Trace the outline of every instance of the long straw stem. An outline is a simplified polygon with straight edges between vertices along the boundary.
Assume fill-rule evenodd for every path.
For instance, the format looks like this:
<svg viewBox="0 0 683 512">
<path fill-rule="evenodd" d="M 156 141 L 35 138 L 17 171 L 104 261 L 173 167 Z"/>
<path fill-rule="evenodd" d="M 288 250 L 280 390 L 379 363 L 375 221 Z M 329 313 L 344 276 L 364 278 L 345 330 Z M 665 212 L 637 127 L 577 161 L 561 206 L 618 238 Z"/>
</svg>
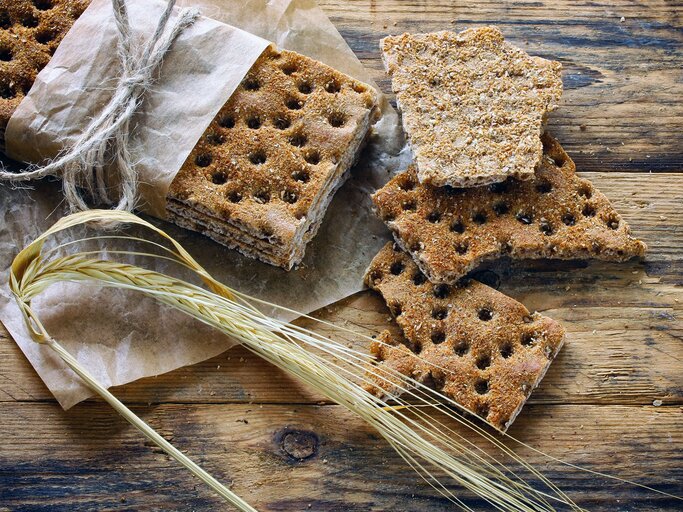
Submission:
<svg viewBox="0 0 683 512">
<path fill-rule="evenodd" d="M 165 439 L 146 423 L 129 409 L 104 387 L 62 346 L 50 336 L 45 342 L 85 383 L 89 388 L 100 396 L 125 419 L 136 428 L 149 440 L 159 447 L 227 501 L 242 512 L 258 512 L 253 507 L 222 484 L 206 471 L 199 466 Z"/>
</svg>

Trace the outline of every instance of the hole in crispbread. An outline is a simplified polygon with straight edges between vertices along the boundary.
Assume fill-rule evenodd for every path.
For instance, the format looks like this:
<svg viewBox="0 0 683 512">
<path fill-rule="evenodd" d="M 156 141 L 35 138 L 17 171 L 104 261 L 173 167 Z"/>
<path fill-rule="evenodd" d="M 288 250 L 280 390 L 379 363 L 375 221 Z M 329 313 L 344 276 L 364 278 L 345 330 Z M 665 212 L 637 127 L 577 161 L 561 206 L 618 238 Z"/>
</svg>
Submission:
<svg viewBox="0 0 683 512">
<path fill-rule="evenodd" d="M 33 4 L 38 10 L 43 11 L 52 9 L 54 5 L 52 0 L 33 0 Z"/>
<path fill-rule="evenodd" d="M 306 183 L 310 180 L 310 176 L 308 172 L 305 170 L 300 170 L 292 173 L 292 178 L 297 181 L 299 182 Z"/>
<path fill-rule="evenodd" d="M 409 191 L 413 190 L 415 186 L 415 182 L 411 179 L 409 178 L 405 178 L 400 184 L 400 188 L 404 190 L 405 191 Z"/>
<path fill-rule="evenodd" d="M 399 244 L 395 242 L 392 245 L 392 250 L 397 253 L 401 253 L 401 248 Z"/>
<path fill-rule="evenodd" d="M 431 339 L 432 343 L 437 344 L 443 343 L 445 341 L 446 337 L 445 332 L 440 330 L 439 330 L 432 332 Z"/>
<path fill-rule="evenodd" d="M 465 227 L 462 221 L 459 220 L 453 221 L 450 226 L 450 231 L 460 234 L 464 233 L 465 229 Z"/>
<path fill-rule="evenodd" d="M 399 275 L 404 271 L 405 267 L 403 263 L 399 261 L 400 262 L 394 262 L 390 267 L 390 272 L 394 275 L 398 276 Z"/>
<path fill-rule="evenodd" d="M 463 356 L 469 351 L 470 347 L 469 343 L 464 340 L 460 340 L 454 347 L 454 353 L 458 356 L 462 357 Z"/>
<path fill-rule="evenodd" d="M 395 302 L 391 304 L 390 303 L 389 307 L 391 314 L 395 317 L 397 317 L 401 315 L 403 311 L 402 308 L 401 304 L 397 302 Z"/>
<path fill-rule="evenodd" d="M 331 126 L 336 128 L 341 127 L 345 124 L 346 120 L 346 116 L 343 114 L 338 112 L 334 112 L 336 113 L 332 113 L 328 118 L 328 121 Z"/>
<path fill-rule="evenodd" d="M 253 78 L 247 78 L 244 82 L 243 86 L 245 90 L 250 91 L 256 91 L 260 89 L 261 85 L 259 81 L 257 79 Z"/>
<path fill-rule="evenodd" d="M 550 193 L 552 190 L 552 185 L 550 182 L 546 181 L 541 181 L 541 182 L 537 184 L 536 189 L 539 193 Z"/>
<path fill-rule="evenodd" d="M 334 93 L 338 93 L 340 91 L 340 87 L 339 83 L 335 80 L 332 79 L 326 83 L 324 87 L 326 92 L 334 94 Z"/>
<path fill-rule="evenodd" d="M 586 217 L 593 217 L 596 215 L 596 211 L 594 207 L 589 204 L 585 204 L 582 210 L 582 215 Z"/>
<path fill-rule="evenodd" d="M 320 161 L 320 157 L 321 159 L 319 152 L 316 150 L 310 150 L 312 151 L 307 151 L 304 155 L 304 160 L 308 163 L 312 165 L 317 165 Z"/>
<path fill-rule="evenodd" d="M 565 213 L 562 217 L 562 221 L 565 225 L 570 226 L 571 226 L 575 225 L 576 221 L 576 219 L 574 215 L 570 213 Z"/>
<path fill-rule="evenodd" d="M 480 370 L 484 370 L 490 366 L 491 364 L 491 359 L 489 355 L 488 354 L 484 354 L 479 356 L 476 361 L 476 365 Z"/>
<path fill-rule="evenodd" d="M 298 84 L 298 90 L 303 94 L 309 94 L 312 92 L 313 88 L 312 84 L 307 81 L 303 81 Z"/>
<path fill-rule="evenodd" d="M 524 224 L 528 225 L 532 224 L 533 220 L 533 215 L 529 212 L 521 211 L 516 214 L 516 219 L 520 222 Z"/>
<path fill-rule="evenodd" d="M 223 171 L 219 171 L 214 173 L 213 172 L 211 179 L 212 183 L 216 184 L 217 185 L 222 185 L 226 183 L 227 181 L 227 176 Z"/>
<path fill-rule="evenodd" d="M 293 63 L 286 63 L 282 68 L 281 67 L 282 71 L 285 75 L 291 75 L 297 71 L 298 70 L 297 66 Z"/>
<path fill-rule="evenodd" d="M 438 284 L 433 287 L 433 294 L 436 298 L 443 299 L 447 297 L 449 295 L 450 291 L 449 286 L 445 284 Z"/>
<path fill-rule="evenodd" d="M 296 98 L 288 98 L 285 103 L 286 107 L 290 109 L 291 110 L 298 110 L 302 108 L 303 106 L 303 101 L 300 100 Z"/>
<path fill-rule="evenodd" d="M 373 269 L 375 270 L 372 270 L 369 276 L 371 282 L 376 284 L 376 283 L 380 282 L 382 278 L 382 274 L 381 270 L 377 269 Z"/>
<path fill-rule="evenodd" d="M 260 117 L 253 115 L 255 116 L 250 116 L 247 120 L 246 125 L 247 123 L 248 128 L 253 129 L 258 129 L 261 127 L 262 123 Z"/>
<path fill-rule="evenodd" d="M 444 307 L 437 307 L 432 310 L 432 317 L 437 320 L 441 320 L 445 319 L 448 315 L 448 309 Z"/>
<path fill-rule="evenodd" d="M 286 202 L 290 204 L 295 204 L 298 200 L 298 195 L 296 191 L 292 190 L 285 190 L 283 193 L 282 199 Z"/>
<path fill-rule="evenodd" d="M 303 147 L 307 142 L 307 138 L 305 134 L 301 133 L 296 133 L 292 135 L 291 135 L 288 140 L 291 145 L 297 147 Z"/>
<path fill-rule="evenodd" d="M 505 202 L 501 201 L 496 203 L 495 203 L 492 208 L 495 213 L 499 216 L 507 214 L 509 212 L 510 208 L 509 204 Z"/>
<path fill-rule="evenodd" d="M 469 248 L 469 244 L 466 242 L 461 242 L 455 245 L 455 249 L 458 254 L 463 255 L 467 253 Z"/>
<path fill-rule="evenodd" d="M 39 21 L 38 17 L 31 13 L 27 13 L 20 21 L 21 25 L 27 28 L 33 28 L 39 25 Z"/>
<path fill-rule="evenodd" d="M 410 245 L 409 250 L 411 253 L 415 253 L 420 252 L 423 248 L 423 246 L 421 242 L 417 241 L 415 242 L 414 242 Z"/>
<path fill-rule="evenodd" d="M 283 116 L 281 116 L 274 119 L 273 124 L 276 129 L 283 130 L 287 129 L 291 125 L 291 121 L 287 118 Z"/>
<path fill-rule="evenodd" d="M 206 139 L 208 143 L 215 146 L 223 144 L 225 142 L 225 138 L 223 135 L 216 133 L 211 133 L 207 134 Z"/>
<path fill-rule="evenodd" d="M 553 156 L 551 157 L 553 161 L 557 167 L 562 167 L 566 162 L 564 155 L 559 154 L 561 155 Z"/>
<path fill-rule="evenodd" d="M 361 94 L 367 92 L 367 87 L 364 85 L 357 82 L 354 82 L 352 85 L 353 90 L 357 93 Z"/>
<path fill-rule="evenodd" d="M 617 230 L 619 228 L 620 222 L 619 218 L 615 215 L 613 214 L 608 217 L 608 218 L 606 222 L 607 226 L 611 229 L 613 230 Z"/>
<path fill-rule="evenodd" d="M 579 186 L 578 191 L 579 195 L 587 199 L 591 198 L 593 193 L 591 185 L 587 183 L 583 183 Z"/>
<path fill-rule="evenodd" d="M 249 159 L 252 164 L 256 165 L 260 165 L 266 162 L 267 158 L 265 152 L 264 152 L 260 150 L 254 152 L 249 155 Z"/>
<path fill-rule="evenodd" d="M 492 319 L 493 315 L 493 313 L 491 309 L 487 308 L 480 308 L 478 312 L 478 318 L 483 321 L 488 321 Z"/>
<path fill-rule="evenodd" d="M 480 395 L 488 394 L 489 390 L 489 383 L 487 380 L 483 379 L 478 379 L 475 383 L 474 388 L 476 393 Z"/>
<path fill-rule="evenodd" d="M 230 191 L 227 195 L 228 200 L 233 203 L 239 203 L 242 199 L 242 195 L 240 192 L 236 191 Z"/>
<path fill-rule="evenodd" d="M 535 333 L 523 333 L 521 336 L 520 342 L 522 345 L 527 347 L 532 345 L 533 344 L 535 340 L 534 339 Z"/>
<path fill-rule="evenodd" d="M 47 44 L 55 39 L 56 35 L 55 31 L 48 29 L 41 29 L 35 34 L 35 38 L 38 43 L 43 44 Z"/>
<path fill-rule="evenodd" d="M 418 286 L 424 284 L 427 280 L 426 276 L 421 272 L 416 272 L 412 278 L 414 285 Z"/>
<path fill-rule="evenodd" d="M 225 115 L 221 117 L 220 117 L 218 122 L 219 126 L 220 126 L 224 128 L 233 128 L 235 125 L 235 120 L 233 116 L 229 115 Z"/>
<path fill-rule="evenodd" d="M 15 98 L 17 93 L 15 87 L 11 85 L 2 83 L 4 84 L 0 84 L 0 98 L 7 99 Z"/>
<path fill-rule="evenodd" d="M 550 223 L 546 222 L 541 222 L 539 226 L 540 231 L 545 235 L 552 235 L 554 231 L 552 226 Z"/>
<path fill-rule="evenodd" d="M 407 201 L 403 201 L 401 206 L 404 211 L 415 211 L 417 207 L 416 202 L 413 200 L 409 200 Z"/>
<path fill-rule="evenodd" d="M 199 167 L 205 167 L 209 166 L 212 162 L 212 155 L 209 153 L 204 153 L 197 155 L 195 159 L 195 164 Z"/>
<path fill-rule="evenodd" d="M 0 61 L 2 61 L 7 62 L 12 60 L 13 58 L 13 53 L 11 49 L 11 48 L 3 46 L 4 47 L 0 47 Z"/>
<path fill-rule="evenodd" d="M 8 13 L 5 11 L 0 11 L 0 29 L 8 29 L 12 26 L 11 20 Z"/>
<path fill-rule="evenodd" d="M 501 347 L 500 352 L 502 357 L 506 359 L 512 356 L 514 349 L 512 345 L 513 344 L 507 343 Z"/>
<path fill-rule="evenodd" d="M 472 217 L 472 221 L 479 225 L 482 225 L 486 223 L 487 219 L 485 212 L 481 211 L 479 211 L 474 213 Z"/>
<path fill-rule="evenodd" d="M 269 202 L 270 200 L 270 194 L 268 190 L 263 189 L 256 192 L 253 197 L 256 202 L 261 204 L 265 204 Z"/>
<path fill-rule="evenodd" d="M 426 218 L 430 223 L 438 223 L 441 219 L 441 213 L 436 211 L 429 213 Z"/>
</svg>

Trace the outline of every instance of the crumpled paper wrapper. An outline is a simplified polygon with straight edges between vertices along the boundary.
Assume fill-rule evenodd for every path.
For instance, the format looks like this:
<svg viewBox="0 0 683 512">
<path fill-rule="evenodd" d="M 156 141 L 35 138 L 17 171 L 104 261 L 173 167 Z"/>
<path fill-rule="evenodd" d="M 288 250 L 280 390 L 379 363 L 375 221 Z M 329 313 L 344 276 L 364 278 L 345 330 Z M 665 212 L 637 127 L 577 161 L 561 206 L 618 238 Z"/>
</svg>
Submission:
<svg viewBox="0 0 683 512">
<path fill-rule="evenodd" d="M 219 280 L 242 292 L 306 314 L 362 290 L 362 276 L 372 258 L 389 237 L 384 225 L 373 215 L 369 195 L 385 182 L 395 169 L 405 167 L 410 156 L 403 146 L 396 114 L 385 101 L 382 120 L 375 127 L 376 135 L 353 172 L 353 176 L 335 196 L 317 236 L 309 245 L 301 268 L 288 272 L 244 257 L 202 236 L 161 221 L 155 221 L 185 246 L 196 259 Z M 188 317 L 138 294 L 87 285 L 66 284 L 51 287 L 33 303 L 50 333 L 62 344 L 105 386 L 120 385 L 143 377 L 155 375 L 210 358 L 228 349 L 235 342 Z M 7 287 L 8 269 L 15 254 L 65 213 L 59 183 L 42 183 L 33 190 L 16 190 L 0 185 L 0 206 L 5 214 L 0 223 L 0 270 L 2 277 L 0 292 L 0 319 L 63 408 L 68 408 L 91 395 L 74 374 L 46 348 L 31 341 Z M 204 0 L 200 2 L 185 1 L 178 4 L 200 6 L 203 15 L 229 24 L 276 43 L 279 47 L 297 51 L 326 63 L 367 83 L 373 83 L 369 75 L 327 17 L 313 0 Z M 191 277 L 161 261 L 137 260 L 127 260 L 187 279 Z M 132 249 L 131 245 L 106 239 L 92 244 L 99 249 Z M 222 104 L 222 100 L 197 129 L 197 139 Z M 287 321 L 294 316 L 272 309 L 271 314 Z M 241 82 L 243 75 L 227 78 L 230 84 Z M 176 153 L 174 142 L 163 146 L 170 153 Z M 40 73 L 50 77 L 52 62 Z M 149 201 L 150 211 L 155 212 L 154 201 Z M 170 66 L 170 55 L 163 68 Z"/>
</svg>

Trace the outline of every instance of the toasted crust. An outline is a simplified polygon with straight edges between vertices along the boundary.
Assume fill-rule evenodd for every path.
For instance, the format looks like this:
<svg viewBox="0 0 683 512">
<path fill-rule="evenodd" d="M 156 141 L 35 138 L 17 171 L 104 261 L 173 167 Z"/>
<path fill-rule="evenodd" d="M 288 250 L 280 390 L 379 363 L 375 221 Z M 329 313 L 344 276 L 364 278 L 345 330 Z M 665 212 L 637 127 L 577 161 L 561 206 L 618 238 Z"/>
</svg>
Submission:
<svg viewBox="0 0 683 512">
<path fill-rule="evenodd" d="M 414 153 L 420 182 L 441 186 L 474 186 L 503 181 L 507 178 L 531 179 L 542 152 L 539 137 L 543 129 L 546 113 L 557 108 L 562 93 L 561 64 L 530 55 L 504 41 L 501 31 L 494 27 L 483 27 L 456 33 L 446 31 L 423 34 L 406 34 L 384 38 L 380 44 L 386 69 L 392 78 L 392 88 L 402 115 L 404 129 Z"/>
<path fill-rule="evenodd" d="M 282 255 L 281 266 L 288 269 L 301 260 L 305 244 L 316 231 L 331 197 L 357 156 L 366 135 L 379 113 L 377 95 L 372 88 L 321 63 L 293 52 L 268 48 L 256 62 L 242 83 L 212 122 L 172 182 L 167 199 L 175 217 L 181 216 L 186 219 L 185 225 L 206 223 L 206 217 L 211 220 L 215 240 L 228 241 L 234 232 L 242 232 L 273 246 L 272 252 Z M 253 247 L 243 252 L 258 257 L 263 250 Z M 263 257 L 264 262 L 274 263 L 273 257 Z"/>
<path fill-rule="evenodd" d="M 506 255 L 516 258 L 547 258 L 562 259 L 593 258 L 618 261 L 644 255 L 646 244 L 631 236 L 630 229 L 605 196 L 588 181 L 577 176 L 573 162 L 554 138 L 543 134 L 544 156 L 533 180 L 521 182 L 511 179 L 501 184 L 468 189 L 438 188 L 418 183 L 415 169 L 411 168 L 394 178 L 373 196 L 378 212 L 393 232 L 397 242 L 411 254 L 424 273 L 433 281 L 453 283 L 483 261 Z"/>
<path fill-rule="evenodd" d="M 533 389 L 537 386 L 563 344 L 564 330 L 560 324 L 537 313 L 531 313 L 520 303 L 477 281 L 460 282 L 457 286 L 435 285 L 426 280 L 410 257 L 389 242 L 376 256 L 366 274 L 366 284 L 382 294 L 407 340 L 404 344 L 384 331 L 370 349 L 380 363 L 378 369 L 385 365 L 392 370 L 387 381 L 375 376 L 382 371 L 370 372 L 376 385 L 368 388 L 379 395 L 398 395 L 403 385 L 395 374 L 405 375 L 432 386 L 470 411 L 485 419 L 498 429 L 505 431 L 519 412 Z M 419 351 L 419 358 L 413 355 Z"/>
<path fill-rule="evenodd" d="M 64 36 L 89 3 L 89 0 L 0 0 L 0 147 L 4 147 L 4 134 L 8 121 L 33 84 L 38 73 L 48 62 Z"/>
</svg>

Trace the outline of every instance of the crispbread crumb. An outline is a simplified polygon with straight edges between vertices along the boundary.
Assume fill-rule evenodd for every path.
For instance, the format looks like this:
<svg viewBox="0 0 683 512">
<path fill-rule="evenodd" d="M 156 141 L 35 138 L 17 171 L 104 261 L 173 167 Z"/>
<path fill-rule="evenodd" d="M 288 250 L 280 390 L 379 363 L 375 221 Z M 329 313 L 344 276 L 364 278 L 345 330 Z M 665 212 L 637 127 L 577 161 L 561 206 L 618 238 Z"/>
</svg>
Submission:
<svg viewBox="0 0 683 512">
<path fill-rule="evenodd" d="M 380 44 L 386 69 L 392 78 L 392 88 L 401 111 L 404 129 L 414 153 L 420 182 L 441 186 L 473 186 L 502 181 L 511 176 L 521 179 L 531 179 L 542 152 L 539 138 L 548 112 L 556 109 L 562 93 L 561 64 L 530 55 L 504 41 L 501 31 L 494 27 L 482 27 L 457 33 L 446 31 L 424 34 L 406 34 L 384 38 Z"/>
<path fill-rule="evenodd" d="M 408 251 L 425 274 L 433 281 L 452 283 L 484 261 L 504 255 L 516 258 L 546 258 L 563 259 L 592 258 L 620 261 L 644 254 L 647 245 L 631 236 L 630 229 L 605 196 L 588 181 L 577 176 L 574 163 L 554 138 L 543 134 L 544 156 L 532 181 L 521 181 L 510 179 L 503 183 L 469 189 L 441 188 L 419 184 L 414 167 L 395 177 L 372 197 L 379 214 L 393 232 L 398 243 Z"/>
<path fill-rule="evenodd" d="M 483 284 L 473 280 L 453 286 L 434 284 L 428 281 L 408 255 L 388 243 L 376 256 L 366 274 L 366 284 L 381 293 L 405 336 L 405 342 L 384 331 L 371 345 L 371 352 L 379 363 L 368 373 L 374 384 L 367 388 L 378 395 L 399 396 L 407 383 L 399 377 L 403 375 L 428 384 L 502 431 L 507 429 L 521 409 L 532 391 L 539 383 L 563 344 L 564 330 L 560 324 L 537 313 L 530 313 L 522 304 Z"/>
</svg>

